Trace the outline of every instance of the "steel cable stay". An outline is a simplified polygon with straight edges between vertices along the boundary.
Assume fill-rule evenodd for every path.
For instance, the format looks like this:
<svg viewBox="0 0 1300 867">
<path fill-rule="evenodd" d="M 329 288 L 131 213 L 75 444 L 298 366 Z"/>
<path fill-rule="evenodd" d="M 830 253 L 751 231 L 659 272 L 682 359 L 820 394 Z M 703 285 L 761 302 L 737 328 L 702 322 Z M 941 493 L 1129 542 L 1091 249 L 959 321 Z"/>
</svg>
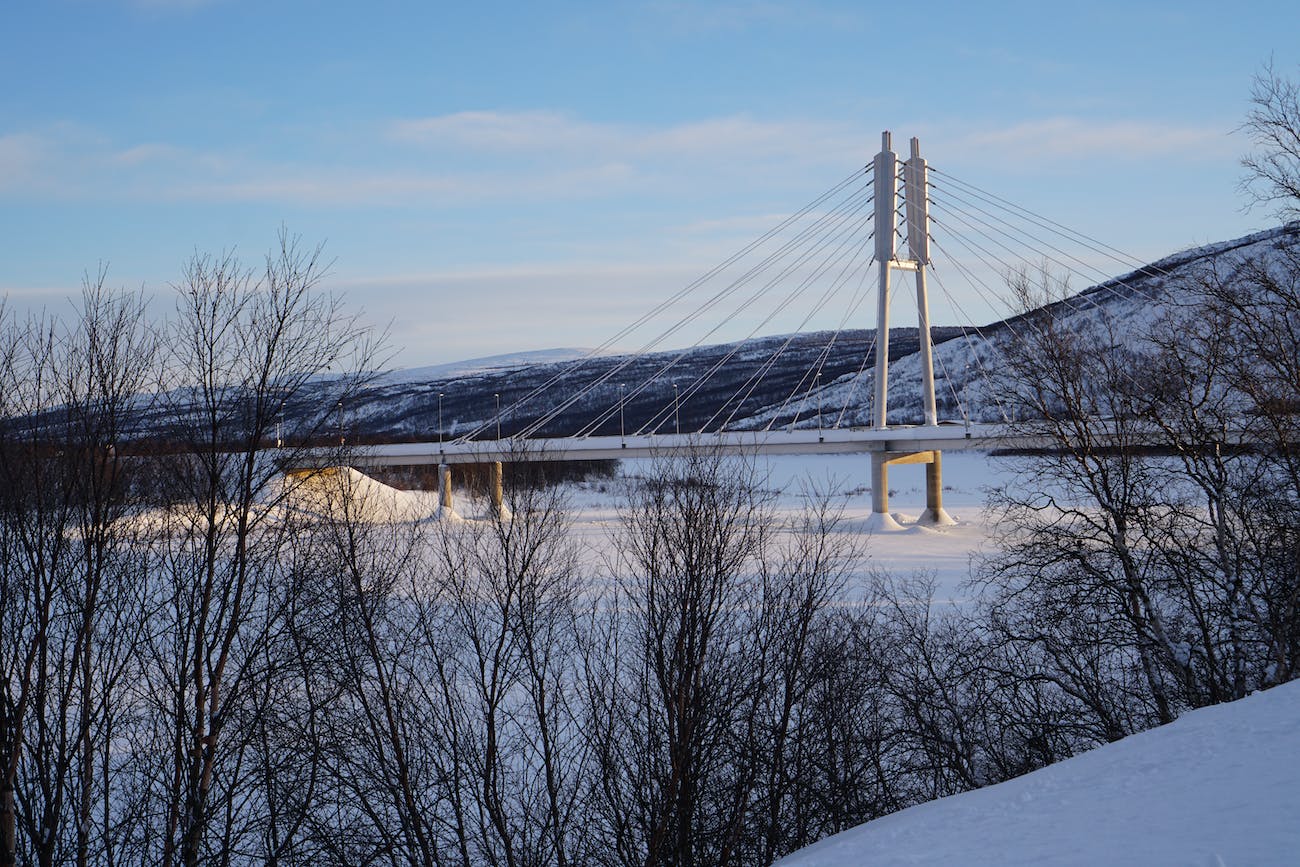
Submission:
<svg viewBox="0 0 1300 867">
<path fill-rule="evenodd" d="M 687 399 L 698 392 L 745 347 L 745 343 L 755 338 L 760 330 L 782 311 L 805 290 L 801 289 L 796 295 L 789 298 L 776 309 L 745 337 L 734 343 L 726 354 L 715 362 L 701 375 L 688 386 L 681 399 Z M 747 379 L 731 396 L 727 398 L 701 426 L 698 432 L 704 432 L 731 403 L 745 386 L 755 378 L 753 373 Z M 666 420 L 665 414 L 667 406 L 659 410 L 640 430 L 653 426 L 653 431 L 657 431 Z M 787 337 L 784 343 L 785 346 L 798 334 L 798 329 Z M 721 429 L 724 429 L 734 416 L 734 412 L 724 421 Z M 814 307 L 813 314 L 820 308 Z"/>
<path fill-rule="evenodd" d="M 736 291 L 767 271 L 773 264 L 797 251 L 806 241 L 820 237 L 814 233 L 824 223 L 843 222 L 865 204 L 855 201 L 844 207 L 823 216 L 817 223 L 801 232 L 799 237 L 785 246 L 737 280 L 733 285 L 634 353 L 627 356 L 616 367 L 590 383 L 552 413 L 553 417 L 602 385 L 681 328 L 721 302 L 722 298 Z M 687 348 L 682 350 L 659 371 L 634 387 L 632 397 L 640 393 L 693 349 L 705 341 L 769 291 L 793 265 L 787 265 L 777 278 L 772 279 L 757 292 L 742 301 L 740 307 L 730 313 Z M 589 422 L 577 435 L 587 435 L 592 428 Z M 607 412 L 606 418 L 618 409 L 615 403 Z M 542 418 L 534 427 L 547 423 L 551 418 Z M 801 253 L 795 265 L 808 254 Z"/>
<path fill-rule="evenodd" d="M 997 351 L 991 341 L 977 325 L 972 327 L 960 326 L 969 357 L 973 359 L 986 385 L 991 382 L 991 374 L 985 365 L 980 352 L 970 337 L 970 331 L 974 332 L 984 344 L 992 350 Z M 957 300 L 954 294 L 949 291 L 937 268 L 932 268 L 931 273 L 941 292 L 956 316 L 965 321 L 973 321 L 969 314 Z M 1004 422 L 1010 422 L 1009 415 L 998 394 L 994 389 L 993 396 Z M 937 353 L 945 370 L 945 375 L 949 377 L 949 384 L 955 399 L 960 406 L 961 402 L 951 381 L 951 375 L 942 359 L 942 353 Z M 969 423 L 969 416 L 963 408 L 963 416 Z M 931 239 L 937 249 L 943 249 Z M 1018 337 L 1012 327 L 1012 333 Z"/>
<path fill-rule="evenodd" d="M 849 321 L 860 307 L 866 297 L 864 290 L 867 278 L 875 261 L 874 252 L 865 263 L 855 270 L 859 278 L 850 302 L 833 333 L 814 365 L 805 371 L 799 382 L 774 412 L 763 431 L 770 431 L 778 418 L 786 409 L 795 396 L 799 394 L 813 369 L 822 370 L 833 346 Z M 866 240 L 871 240 L 870 234 Z"/>
<path fill-rule="evenodd" d="M 862 266 L 857 261 L 865 246 L 865 242 L 855 248 L 852 256 L 841 270 L 839 274 L 793 332 L 792 331 L 772 354 L 747 380 L 737 391 L 738 395 L 743 390 L 730 414 L 722 423 L 723 430 L 730 425 L 741 408 L 793 341 L 798 334 L 804 330 L 815 316 L 828 306 L 830 302 L 851 280 L 853 275 L 859 271 Z M 822 349 L 813 366 L 820 373 L 826 357 L 826 350 Z M 826 346 L 832 345 L 845 320 L 841 319 L 840 325 L 835 329 Z M 874 233 L 869 233 L 866 240 L 870 240 Z"/>
<path fill-rule="evenodd" d="M 868 362 L 872 360 L 876 349 L 878 336 L 876 329 L 872 329 L 872 335 L 857 372 L 852 379 L 848 393 L 838 415 L 834 426 L 838 429 L 842 426 L 844 418 L 862 380 Z M 874 285 L 879 292 L 879 280 Z M 863 301 L 868 297 L 864 294 Z M 873 255 L 872 262 L 876 261 Z"/>
<path fill-rule="evenodd" d="M 944 379 L 952 396 L 954 404 L 962 416 L 963 421 L 969 431 L 970 419 L 967 409 L 957 391 L 943 354 L 938 352 L 936 356 L 943 373 Z"/>
<path fill-rule="evenodd" d="M 746 285 L 777 262 L 791 254 L 815 234 L 822 224 L 843 218 L 862 205 L 863 190 L 855 190 L 829 212 L 823 214 L 810 226 L 806 227 L 794 238 L 785 242 L 781 247 L 709 299 L 633 352 L 628 354 L 613 368 L 590 383 L 523 430 L 519 436 L 530 436 L 590 392 L 604 383 L 685 326 L 694 321 Z"/>
<path fill-rule="evenodd" d="M 872 175 L 872 166 L 868 165 L 864 168 L 859 168 L 794 213 L 651 309 L 602 343 L 556 373 L 551 378 L 511 404 L 506 412 L 511 413 L 540 396 L 567 377 L 577 372 L 590 360 L 601 355 L 646 323 L 687 297 L 713 278 L 811 213 L 825 202 L 855 182 Z M 487 421 L 456 439 L 455 442 L 468 442 L 488 429 L 494 422 Z"/>
<path fill-rule="evenodd" d="M 974 289 L 982 301 L 993 309 L 997 309 L 997 293 L 986 282 L 967 267 L 958 257 L 952 256 L 936 241 L 932 241 L 935 247 L 940 250 L 957 271 L 963 274 L 969 286 Z M 960 235 L 951 235 L 952 239 L 966 248 L 970 255 L 991 270 L 995 270 Z M 1001 324 L 1008 328 L 1016 340 L 1024 340 L 1024 336 L 1017 331 L 1014 323 L 1019 317 L 1013 315 L 1002 320 Z M 1025 323 L 1032 327 L 1034 323 Z"/>
<path fill-rule="evenodd" d="M 1157 303 L 1157 299 L 1144 289 L 1118 278 L 1106 278 L 1104 270 L 1094 265 L 1086 263 L 1069 253 L 1044 242 L 1035 236 L 1013 226 L 1007 231 L 990 224 L 971 213 L 949 202 L 932 198 L 931 202 L 943 211 L 963 215 L 969 220 L 1022 245 L 1040 257 L 1040 261 L 1047 261 L 1085 280 L 1092 286 L 1122 286 L 1151 303 Z M 1017 236 L 1012 232 L 1018 232 L 1035 243 L 1044 243 L 1046 248 L 1073 260 L 1083 266 L 1102 276 L 1101 280 L 1045 253 L 1039 248 Z M 982 236 L 992 240 L 992 236 L 982 232 Z M 992 219 L 998 219 L 992 215 L 987 215 Z M 979 213 L 987 213 L 979 209 Z"/>
<path fill-rule="evenodd" d="M 790 395 L 783 401 L 777 415 L 783 411 L 794 395 L 803 391 L 803 401 L 800 408 L 805 407 L 812 389 L 823 389 L 832 383 L 820 383 L 827 361 L 846 324 L 866 299 L 866 294 L 861 289 L 872 266 L 875 262 L 875 255 L 872 255 L 858 272 L 862 274 L 858 280 L 858 284 L 850 301 L 848 310 L 819 353 L 814 362 L 804 373 Z M 769 430 L 776 419 L 775 414 L 764 430 Z M 839 418 L 835 426 L 839 429 Z M 809 387 L 805 390 L 805 382 Z"/>
<path fill-rule="evenodd" d="M 856 230 L 869 222 L 870 217 L 864 217 L 859 221 L 840 228 L 838 234 L 826 237 L 767 283 L 760 294 L 764 294 L 791 274 L 802 267 L 815 255 L 838 238 L 842 239 L 836 250 L 840 250 L 855 238 Z M 743 340 L 734 344 L 727 353 L 687 387 L 685 394 L 679 393 L 673 404 L 660 409 L 639 431 L 649 428 L 655 432 L 661 427 L 672 407 L 679 404 L 681 399 L 688 399 L 699 391 L 743 346 Z M 770 313 L 744 340 L 751 339 L 776 316 L 807 290 L 812 281 L 829 266 L 824 262 L 814 270 L 812 277 L 807 278 Z M 681 353 L 645 382 L 646 386 L 662 377 L 666 370 L 677 364 L 686 354 L 696 347 L 690 347 Z M 710 331 L 710 335 L 728 322 L 724 321 Z M 743 311 L 737 309 L 729 319 Z M 705 339 L 707 335 L 697 342 L 696 346 Z M 871 203 L 869 198 L 863 207 Z"/>
<path fill-rule="evenodd" d="M 1005 325 L 1015 338 L 1022 341 L 1024 339 L 1015 330 L 1013 322 L 1018 320 L 1029 326 L 1037 337 L 1042 338 L 1045 336 L 1042 330 L 1037 324 L 1032 317 L 1018 316 L 1012 316 L 1002 321 L 1001 325 Z M 1140 385 L 1135 377 L 1125 369 L 1122 374 L 1131 384 Z M 1101 311 L 1102 319 L 1109 321 L 1109 312 L 1097 305 L 1096 305 Z M 990 267 L 988 262 L 984 260 L 975 252 L 971 251 L 974 256 L 986 267 Z M 1078 313 L 1078 309 L 1063 301 L 1062 304 L 1071 310 L 1071 312 Z M 965 240 L 960 236 L 953 236 L 960 243 L 965 244 Z M 996 350 L 993 342 L 986 339 L 986 343 Z M 1095 311 L 1086 311 L 1088 312 L 1080 315 L 1090 315 Z M 1000 408 L 1005 417 L 1005 408 Z M 966 274 L 970 275 L 968 269 Z"/>
<path fill-rule="evenodd" d="M 804 284 L 797 287 L 795 291 L 784 299 L 773 312 L 768 315 L 759 326 L 752 330 L 746 339 L 751 338 L 778 314 L 788 307 L 790 303 L 805 292 L 809 281 L 805 280 Z M 712 367 L 688 387 L 687 396 L 693 395 L 724 364 L 742 347 L 738 342 L 731 352 Z M 638 432 L 644 431 L 648 427 L 652 427 L 652 432 L 657 431 L 665 419 L 664 414 L 668 411 L 666 406 L 653 416 Z M 782 280 L 809 259 L 814 250 L 780 274 L 771 282 L 774 284 Z M 813 278 L 820 275 L 826 266 L 822 264 L 814 273 Z M 659 371 L 651 380 L 656 380 L 661 378 L 663 372 Z M 847 231 L 851 232 L 857 227 L 850 225 Z M 865 224 L 869 218 L 864 218 L 858 225 Z M 820 245 L 819 249 L 829 242 L 832 238 Z M 849 241 L 854 237 L 850 233 Z M 674 364 L 680 359 L 673 359 Z M 870 199 L 864 205 L 870 203 Z"/>
<path fill-rule="evenodd" d="M 688 354 L 719 331 L 756 302 L 769 293 L 772 288 L 782 282 L 788 274 L 799 267 L 827 242 L 822 238 L 812 249 L 801 254 L 794 262 L 789 264 L 774 277 L 770 278 L 757 292 L 744 300 L 739 307 L 731 312 L 691 345 L 678 352 L 677 356 L 635 386 L 631 394 L 634 397 L 647 389 Z M 628 395 L 624 394 L 623 399 L 607 408 L 598 416 L 579 430 L 576 436 L 586 437 L 612 416 Z M 841 223 L 853 215 L 847 212 L 839 217 Z M 608 377 L 601 378 L 607 381 Z"/>
<path fill-rule="evenodd" d="M 847 322 L 860 307 L 866 296 L 863 289 L 871 267 L 875 262 L 874 253 L 866 262 L 855 268 L 853 273 L 859 275 L 858 281 L 844 314 L 824 346 L 808 369 L 803 372 L 799 381 L 774 412 L 764 430 L 770 431 L 778 417 L 784 412 L 796 395 L 804 395 L 805 403 L 809 388 L 816 384 L 832 349 Z M 801 412 L 802 402 L 801 409 L 794 414 L 796 419 Z"/>
<path fill-rule="evenodd" d="M 953 225 L 937 218 L 933 221 L 937 225 L 951 230 L 957 222 L 971 231 L 965 236 L 955 232 L 949 233 L 960 242 L 987 268 L 1005 277 L 1017 273 L 1023 273 L 1032 285 L 1041 285 L 1032 279 L 1022 264 L 1019 268 L 997 253 L 990 250 L 971 238 L 983 240 L 991 246 L 998 247 L 1013 260 L 1026 263 L 1032 256 L 1040 263 L 1047 262 L 1058 264 L 1055 260 L 1036 249 L 1023 244 L 1025 251 L 1017 250 L 984 231 L 965 213 L 936 202 L 938 212 L 944 217 L 953 217 Z M 1070 295 L 1057 300 L 1076 313 L 1085 309 L 1080 305 L 1088 305 L 1095 309 L 1105 309 L 1096 299 L 1075 295 Z M 1046 292 L 1049 288 L 1044 281 L 1040 287 Z M 996 262 L 995 268 L 990 261 Z"/>
<path fill-rule="evenodd" d="M 992 271 L 1010 275 L 1018 272 L 1016 267 L 995 253 L 960 233 L 949 231 L 950 235 L 970 251 L 973 256 Z M 940 211 L 954 218 L 969 229 L 974 236 L 989 242 L 993 246 L 1000 247 L 1014 258 L 1020 258 L 1021 254 L 994 238 L 989 236 L 967 220 L 963 214 L 941 206 Z M 1103 316 L 1109 316 L 1109 312 L 1098 300 L 1075 294 L 1057 300 L 1076 314 L 1081 312 L 1080 303 L 1091 305 L 1095 309 L 1101 311 Z M 933 222 L 938 226 L 951 229 L 950 225 L 932 217 Z M 991 266 L 989 260 L 996 262 L 998 267 Z M 1049 287 L 1044 284 L 1040 287 L 1046 291 Z M 1034 253 L 1040 252 L 1030 248 L 1029 252 Z"/>
<path fill-rule="evenodd" d="M 855 236 L 850 236 L 844 240 L 834 254 L 835 260 L 826 262 L 824 266 L 806 278 L 794 297 L 801 295 L 814 282 L 846 256 L 851 255 L 848 262 L 841 268 L 839 274 L 804 318 L 794 333 L 790 334 L 767 364 L 766 369 L 770 369 L 771 365 L 790 343 L 798 332 L 802 331 L 816 314 L 820 312 L 847 282 L 855 262 L 865 245 Z M 753 385 L 732 411 L 728 418 L 722 422 L 722 430 L 734 419 L 735 414 L 757 385 L 765 369 L 760 369 L 758 378 L 751 374 L 750 379 L 754 380 Z M 711 425 L 736 395 L 723 403 L 705 425 L 706 428 Z M 845 249 L 852 241 L 855 246 Z M 742 385 L 737 394 L 746 386 Z"/>
<path fill-rule="evenodd" d="M 941 203 L 936 203 L 939 212 L 966 227 L 971 232 L 967 236 L 954 232 L 949 232 L 977 257 L 981 263 L 992 270 L 1005 276 L 1016 273 L 1018 267 L 971 238 L 980 239 L 1008 254 L 1013 260 L 1028 261 L 1031 255 L 1041 262 L 1052 262 L 1058 264 L 1055 260 L 1036 249 L 1020 242 L 1026 251 L 1016 250 L 981 228 L 977 220 L 964 212 Z M 1095 308 L 1102 307 L 1098 301 L 1080 296 L 1067 296 L 1060 301 L 1076 313 L 1080 311 L 1080 304 L 1088 304 Z M 936 218 L 935 224 L 950 229 L 954 226 Z M 989 264 L 989 259 L 997 263 L 996 269 Z M 1042 288 L 1046 290 L 1047 286 L 1043 283 Z"/>
<path fill-rule="evenodd" d="M 1046 228 L 1085 246 L 1096 252 L 1110 255 L 1130 266 L 1144 268 L 1151 267 L 1134 256 L 1128 253 L 1017 204 L 941 170 L 932 167 L 931 171 L 968 190 L 973 195 L 979 196 L 992 204 L 996 204 L 1006 209 L 1024 214 L 1042 228 Z M 1164 269 L 1154 269 L 1161 274 L 1167 276 L 1171 273 Z"/>
<path fill-rule="evenodd" d="M 1074 314 L 1081 316 L 1099 316 L 1103 321 L 1112 322 L 1113 313 L 1098 300 L 1090 295 L 1075 294 L 1050 302 L 1048 306 L 1057 305 L 1064 307 Z M 963 244 L 980 263 L 990 270 L 996 270 L 975 250 L 981 250 L 1000 264 L 1006 273 L 1013 273 L 1014 269 L 999 257 L 990 253 L 977 244 L 972 247 L 966 238 L 959 234 L 953 234 L 954 239 Z M 1021 320 L 1027 323 L 1038 337 L 1043 337 L 1042 331 L 1031 318 Z M 1021 317 L 1014 315 L 1007 318 L 1004 323 L 1018 339 L 1022 339 L 1015 333 L 1012 321 Z M 1137 381 L 1131 374 L 1126 371 L 1122 374 L 1132 383 L 1136 385 Z M 1092 306 L 1090 310 L 1081 308 L 1079 304 L 1080 300 Z M 982 232 L 975 230 L 978 236 L 988 238 Z M 1044 284 L 1042 287 L 1045 291 L 1049 288 Z M 1041 252 L 1030 248 L 1033 253 Z M 1008 249 L 1003 245 L 999 244 L 1004 249 Z M 957 218 L 961 219 L 960 213 Z M 982 285 L 988 286 L 981 281 Z M 987 304 L 989 299 L 985 298 Z"/>
<path fill-rule="evenodd" d="M 939 190 L 940 195 L 950 197 L 958 204 L 948 203 L 946 207 L 959 210 L 964 205 L 969 215 L 972 210 L 1005 227 L 1006 233 L 1019 233 L 1044 247 L 1073 261 L 1082 268 L 1095 272 L 1096 276 L 1088 276 L 1078 271 L 1079 276 L 1091 281 L 1096 281 L 1096 285 L 1114 280 L 1122 285 L 1127 285 L 1121 280 L 1115 280 L 1105 269 L 1086 261 L 1038 236 L 1016 224 L 989 211 L 949 190 Z M 932 198 L 932 202 L 945 206 L 943 202 Z M 1111 262 L 1117 261 L 1109 255 L 1106 261 Z M 1131 286 L 1137 292 L 1144 291 Z"/>
<path fill-rule="evenodd" d="M 1060 224 L 992 194 L 980 190 L 972 185 L 946 174 L 947 178 L 973 191 L 972 195 L 982 195 L 995 201 L 990 203 L 1000 206 L 1013 213 L 1022 212 L 1035 218 L 1039 221 L 1025 219 L 1033 224 L 1076 242 L 1093 251 L 1109 257 L 1118 264 L 1128 267 L 1135 263 L 1140 264 L 1140 260 L 1120 250 Z M 1071 311 L 1080 315 L 1088 315 L 1079 309 L 1077 301 L 1083 300 L 1092 305 L 1095 310 L 1101 311 L 1101 316 L 1109 321 L 1112 313 L 1091 294 L 1078 294 L 1059 299 L 1053 303 L 1061 304 Z M 1150 293 L 1120 277 L 1104 279 L 1093 286 L 1108 288 L 1112 295 L 1116 293 L 1116 287 L 1122 287 L 1152 304 L 1161 302 Z M 1064 263 L 1045 255 L 1031 245 L 1024 244 L 1046 260 L 1051 261 L 1090 282 L 1096 279 Z M 1141 264 L 1140 268 L 1161 276 L 1169 276 L 1170 272 L 1165 269 Z M 956 215 L 962 210 L 938 201 L 940 208 Z M 1028 232 L 1023 232 L 1029 237 L 1040 240 Z M 998 258 L 999 263 L 1005 268 L 1007 264 Z M 978 259 L 982 258 L 972 250 L 972 254 Z M 953 196 L 952 191 L 940 191 Z M 1106 273 L 1100 269 L 1094 269 L 1101 273 Z M 987 238 L 983 233 L 978 233 Z M 1010 326 L 1010 320 L 1006 324 Z"/>
<path fill-rule="evenodd" d="M 839 217 L 842 211 L 848 214 L 857 204 L 856 199 L 860 198 L 863 191 L 858 190 L 818 219 L 746 272 L 708 299 L 694 310 L 684 315 L 666 329 L 634 351 L 626 354 L 616 366 L 588 384 L 569 400 L 523 430 L 520 436 L 530 436 L 565 410 L 651 350 L 719 304 L 725 299 L 747 285 L 756 277 L 798 248 L 807 238 L 813 236 L 821 224 Z"/>
</svg>

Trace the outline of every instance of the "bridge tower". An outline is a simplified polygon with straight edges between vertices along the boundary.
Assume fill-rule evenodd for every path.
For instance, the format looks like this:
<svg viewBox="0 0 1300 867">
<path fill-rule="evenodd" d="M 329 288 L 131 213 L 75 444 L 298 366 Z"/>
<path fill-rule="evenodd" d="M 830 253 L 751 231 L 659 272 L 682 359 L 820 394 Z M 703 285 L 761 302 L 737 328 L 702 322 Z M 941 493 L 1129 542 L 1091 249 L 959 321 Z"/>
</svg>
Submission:
<svg viewBox="0 0 1300 867">
<path fill-rule="evenodd" d="M 911 138 L 909 158 L 903 163 L 902 181 L 908 258 L 898 259 L 896 243 L 899 181 L 899 160 L 892 148 L 892 134 L 886 130 L 882 135 L 882 147 L 874 161 L 874 215 L 875 255 L 879 268 L 876 344 L 874 428 L 887 430 L 889 342 L 890 283 L 893 271 L 910 271 L 914 274 L 918 313 L 919 359 L 921 365 L 923 421 L 926 426 L 937 426 L 937 416 L 926 277 L 926 270 L 930 263 L 928 180 L 928 168 L 916 137 Z M 953 523 L 942 506 L 941 456 L 939 451 L 918 451 L 895 447 L 895 443 L 884 441 L 881 450 L 872 454 L 873 513 L 888 515 L 888 469 L 891 464 L 922 463 L 926 464 L 927 490 L 926 511 L 921 520 L 925 523 L 942 524 Z"/>
</svg>

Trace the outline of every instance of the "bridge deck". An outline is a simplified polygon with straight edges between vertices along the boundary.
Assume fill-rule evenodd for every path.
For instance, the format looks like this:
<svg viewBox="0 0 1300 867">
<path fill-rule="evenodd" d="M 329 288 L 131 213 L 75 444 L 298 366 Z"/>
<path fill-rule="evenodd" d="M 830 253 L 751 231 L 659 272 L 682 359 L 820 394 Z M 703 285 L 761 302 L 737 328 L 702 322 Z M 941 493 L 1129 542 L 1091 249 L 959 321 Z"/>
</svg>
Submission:
<svg viewBox="0 0 1300 867">
<path fill-rule="evenodd" d="M 367 446 L 348 460 L 357 467 L 524 461 L 556 461 L 654 457 L 676 453 L 703 452 L 727 454 L 824 454 L 1006 448 L 1015 444 L 998 425 L 941 424 L 936 426 L 901 426 L 882 429 L 868 428 L 750 432 L 728 432 L 700 435 L 605 436 L 599 437 L 458 442 L 424 442 Z"/>
</svg>

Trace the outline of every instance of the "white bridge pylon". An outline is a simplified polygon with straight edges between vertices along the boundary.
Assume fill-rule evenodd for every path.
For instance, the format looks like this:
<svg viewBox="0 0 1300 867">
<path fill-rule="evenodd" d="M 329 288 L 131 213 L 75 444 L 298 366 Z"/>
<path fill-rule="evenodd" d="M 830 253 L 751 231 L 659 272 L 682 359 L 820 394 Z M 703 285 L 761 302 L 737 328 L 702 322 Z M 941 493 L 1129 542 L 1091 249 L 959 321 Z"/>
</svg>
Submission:
<svg viewBox="0 0 1300 867">
<path fill-rule="evenodd" d="M 921 366 L 923 425 L 931 427 L 938 425 L 937 417 L 926 271 L 930 263 L 928 165 L 920 153 L 919 139 L 913 137 L 910 142 L 910 156 L 903 165 L 902 178 L 908 258 L 900 259 L 897 254 L 897 202 L 900 180 L 898 155 L 892 150 L 892 133 L 883 131 L 881 149 L 874 161 L 874 217 L 875 255 L 879 268 L 875 368 L 874 425 L 877 430 L 887 430 L 889 346 L 890 288 L 892 271 L 909 271 L 914 274 L 918 314 L 919 361 Z M 872 491 L 873 513 L 888 515 L 888 469 L 891 464 L 922 463 L 926 464 L 926 510 L 920 519 L 925 524 L 949 524 L 953 522 L 942 506 L 941 454 L 936 449 L 925 451 L 881 451 L 872 453 Z"/>
<path fill-rule="evenodd" d="M 892 134 L 884 131 L 881 150 L 872 163 L 874 255 L 879 270 L 875 348 L 874 397 L 870 427 L 821 430 L 819 410 L 819 430 L 795 430 L 793 421 L 788 430 L 745 433 L 717 432 L 662 436 L 653 427 L 647 436 L 592 436 L 588 433 L 566 438 L 501 437 L 500 406 L 498 402 L 495 439 L 478 439 L 477 434 L 491 430 L 488 423 L 451 442 L 426 443 L 387 444 L 368 447 L 349 461 L 357 467 L 438 463 L 442 503 L 451 507 L 451 466 L 458 463 L 485 463 L 490 466 L 494 505 L 500 507 L 501 463 L 517 461 L 577 460 L 616 457 L 637 457 L 685 451 L 714 451 L 739 454 L 779 454 L 833 452 L 865 452 L 871 455 L 872 510 L 889 524 L 889 466 L 896 464 L 926 464 L 926 508 L 919 522 L 933 524 L 953 523 L 942 506 L 941 448 L 980 448 L 996 439 L 996 432 L 938 424 L 927 284 L 930 263 L 930 225 L 929 170 L 916 138 L 911 138 L 909 159 L 901 163 L 892 146 Z M 917 301 L 923 420 L 921 426 L 888 427 L 888 386 L 891 277 L 895 271 L 913 272 Z M 900 191 L 903 197 L 907 258 L 898 257 Z M 865 259 L 867 241 L 858 241 Z M 623 396 L 620 384 L 619 414 L 621 419 Z M 674 383 L 674 408 L 676 412 L 677 387 Z"/>
</svg>

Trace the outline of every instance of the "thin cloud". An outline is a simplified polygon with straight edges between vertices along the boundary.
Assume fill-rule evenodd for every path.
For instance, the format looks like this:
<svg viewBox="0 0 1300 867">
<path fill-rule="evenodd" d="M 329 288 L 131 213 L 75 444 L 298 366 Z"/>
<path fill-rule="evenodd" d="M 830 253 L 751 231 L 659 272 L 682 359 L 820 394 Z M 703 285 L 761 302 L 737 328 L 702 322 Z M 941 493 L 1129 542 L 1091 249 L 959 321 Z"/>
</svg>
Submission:
<svg viewBox="0 0 1300 867">
<path fill-rule="evenodd" d="M 795 26 L 816 29 L 833 28 L 837 30 L 860 29 L 869 18 L 861 12 L 847 12 L 810 2 L 794 4 L 775 2 L 771 0 L 733 0 L 729 2 L 698 3 L 660 0 L 647 4 L 645 10 L 679 33 L 736 33 L 760 27 L 780 26 L 784 27 Z"/>
<path fill-rule="evenodd" d="M 1003 161 L 1045 162 L 1102 157 L 1119 160 L 1147 159 L 1155 157 L 1179 157 L 1193 159 L 1218 159 L 1233 154 L 1233 149 L 1224 128 L 1134 121 L 1097 121 L 1071 117 L 1057 117 L 1018 123 L 1004 128 L 971 131 L 946 138 L 944 149 L 967 156 L 978 155 Z"/>
<path fill-rule="evenodd" d="M 135 9 L 152 12 L 166 13 L 175 12 L 189 12 L 204 7 L 215 5 L 223 0 L 128 0 L 128 4 Z"/>
<path fill-rule="evenodd" d="M 172 162 L 185 159 L 191 155 L 183 149 L 171 145 L 156 143 L 148 143 L 133 146 L 110 154 L 108 158 L 111 162 L 124 166 L 137 166 L 160 162 Z"/>
<path fill-rule="evenodd" d="M 788 155 L 796 158 L 808 155 L 810 142 L 820 143 L 820 150 L 840 150 L 858 142 L 858 136 L 843 126 L 802 121 L 764 122 L 740 114 L 660 127 L 598 123 L 577 119 L 561 113 L 540 111 L 518 112 L 476 111 L 397 121 L 389 128 L 389 137 L 395 141 L 434 148 L 484 150 L 511 153 L 607 154 L 624 159 L 638 159 L 708 155 Z"/>
<path fill-rule="evenodd" d="M 502 199 L 550 197 L 559 195 L 578 196 L 609 192 L 613 188 L 627 183 L 632 176 L 627 166 L 613 163 L 541 175 L 476 173 L 433 175 L 413 172 L 380 174 L 343 172 L 328 170 L 292 169 L 238 179 L 185 184 L 169 188 L 166 196 L 182 200 L 229 202 L 287 202 L 316 205 L 372 205 L 400 202 L 424 202 L 433 206 L 462 205 Z"/>
<path fill-rule="evenodd" d="M 394 121 L 360 136 L 353 156 L 333 154 L 317 163 L 268 159 L 242 152 L 188 149 L 165 141 L 116 143 L 81 127 L 14 132 L 0 137 L 0 194 L 21 195 L 37 192 L 65 200 L 244 202 L 332 206 L 425 203 L 436 208 L 515 200 L 579 201 L 612 196 L 694 196 L 707 189 L 723 193 L 759 174 L 798 184 L 800 179 L 837 177 L 847 167 L 864 164 L 876 148 L 876 132 L 844 124 L 797 119 L 773 121 L 735 114 L 661 126 L 600 123 L 549 111 L 509 112 L 477 111 Z M 999 128 L 964 128 L 939 124 L 920 126 L 937 166 L 953 162 L 942 154 L 991 167 L 1049 169 L 1059 164 L 1093 158 L 1134 161 L 1175 157 L 1192 160 L 1231 158 L 1233 146 L 1222 129 L 1144 121 L 1093 121 L 1064 116 L 1022 122 Z"/>
<path fill-rule="evenodd" d="M 11 134 L 0 136 L 0 191 L 13 190 L 29 187 L 38 179 L 40 166 L 46 149 L 45 143 L 40 137 L 30 134 Z"/>
<path fill-rule="evenodd" d="M 395 141 L 443 147 L 486 149 L 503 152 L 588 150 L 617 142 L 624 136 L 613 127 L 579 121 L 557 112 L 537 111 L 509 113 L 486 111 L 465 111 L 441 116 L 397 121 L 391 126 L 390 135 Z"/>
</svg>

